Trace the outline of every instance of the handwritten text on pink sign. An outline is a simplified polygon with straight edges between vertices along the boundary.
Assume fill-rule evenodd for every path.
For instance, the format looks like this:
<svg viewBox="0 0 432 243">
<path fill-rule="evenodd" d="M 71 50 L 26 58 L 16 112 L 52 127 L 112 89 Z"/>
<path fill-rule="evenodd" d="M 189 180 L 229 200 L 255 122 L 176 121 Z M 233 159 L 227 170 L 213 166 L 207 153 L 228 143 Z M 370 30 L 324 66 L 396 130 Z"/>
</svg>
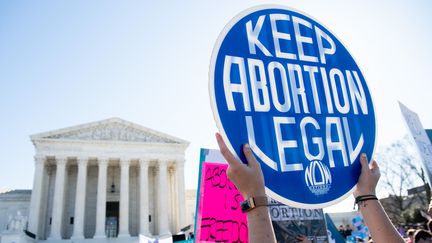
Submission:
<svg viewBox="0 0 432 243">
<path fill-rule="evenodd" d="M 197 238 L 198 242 L 229 242 L 244 243 L 248 242 L 247 235 L 247 221 L 246 214 L 242 213 L 239 205 L 244 199 L 233 183 L 228 179 L 226 174 L 227 164 L 221 164 L 204 162 L 202 166 L 202 174 L 200 186 L 200 197 L 198 209 Z"/>
</svg>

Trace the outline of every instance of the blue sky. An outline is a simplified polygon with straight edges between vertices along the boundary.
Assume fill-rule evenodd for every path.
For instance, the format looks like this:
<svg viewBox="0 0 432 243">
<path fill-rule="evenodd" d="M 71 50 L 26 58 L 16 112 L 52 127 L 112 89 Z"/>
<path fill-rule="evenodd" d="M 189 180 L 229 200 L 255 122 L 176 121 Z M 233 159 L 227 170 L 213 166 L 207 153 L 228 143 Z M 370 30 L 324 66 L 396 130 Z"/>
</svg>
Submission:
<svg viewBox="0 0 432 243">
<path fill-rule="evenodd" d="M 216 129 L 208 99 L 208 69 L 213 46 L 221 30 L 235 15 L 247 8 L 265 3 L 282 4 L 303 11 L 325 25 L 345 44 L 363 71 L 374 97 L 378 121 L 378 143 L 383 144 L 391 142 L 407 133 L 396 101 L 399 100 L 418 113 L 425 127 L 432 128 L 432 116 L 430 110 L 432 56 L 432 14 L 432 3 L 428 1 L 313 1 L 309 0 L 285 1 L 220 1 L 0 1 L 0 110 L 1 118 L 0 135 L 0 188 L 31 188 L 33 175 L 33 158 L 34 150 L 29 138 L 32 134 L 113 117 L 118 117 L 188 140 L 191 144 L 187 152 L 186 185 L 190 189 L 196 185 L 199 147 L 217 148 L 214 138 Z"/>
</svg>

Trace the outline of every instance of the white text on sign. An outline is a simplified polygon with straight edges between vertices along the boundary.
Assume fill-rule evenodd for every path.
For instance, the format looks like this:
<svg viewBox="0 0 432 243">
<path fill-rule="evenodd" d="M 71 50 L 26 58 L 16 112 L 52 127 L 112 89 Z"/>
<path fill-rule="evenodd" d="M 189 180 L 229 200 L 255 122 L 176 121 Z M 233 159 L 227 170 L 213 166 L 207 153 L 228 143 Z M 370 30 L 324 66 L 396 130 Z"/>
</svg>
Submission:
<svg viewBox="0 0 432 243">
<path fill-rule="evenodd" d="M 327 153 L 330 168 L 338 166 L 334 159 L 334 153 L 340 153 L 342 158 L 341 166 L 350 166 L 357 157 L 364 143 L 362 132 L 353 142 L 349 130 L 349 120 L 343 116 L 347 114 L 362 115 L 368 115 L 368 109 L 366 97 L 359 74 L 356 70 L 342 70 L 335 67 L 326 69 L 325 65 L 337 51 L 334 40 L 318 27 L 301 18 L 282 14 L 261 15 L 254 24 L 250 19 L 245 25 L 249 51 L 252 56 L 263 55 L 277 60 L 268 61 L 250 57 L 248 58 L 231 55 L 226 55 L 224 59 L 223 82 L 226 104 L 229 111 L 242 110 L 246 112 L 268 112 L 275 109 L 281 115 L 273 117 L 274 132 L 278 146 L 279 166 L 271 159 L 262 159 L 268 166 L 275 170 L 285 172 L 303 170 L 302 161 L 286 161 L 285 149 L 297 149 L 299 141 L 303 144 L 305 156 L 309 161 L 322 159 Z M 266 21 L 270 21 L 273 51 L 260 40 L 260 34 Z M 282 130 L 290 126 L 299 126 L 302 136 L 296 139 L 283 139 Z M 254 125 L 252 116 L 246 116 L 245 120 L 248 130 L 249 142 L 252 148 L 257 148 L 254 137 Z M 323 130 L 324 137 L 312 137 L 312 144 L 308 142 L 307 129 Z M 293 33 L 283 32 L 277 28 L 280 22 L 292 24 Z M 321 127 L 317 120 L 308 114 L 317 114 L 325 116 L 325 127 Z M 290 52 L 283 48 L 282 43 L 292 42 L 297 51 Z M 311 36 L 302 35 L 301 28 L 306 28 L 310 30 Z M 318 52 L 314 55 L 304 50 L 312 46 Z M 301 119 L 285 115 L 288 113 L 305 115 Z M 234 96 L 241 96 L 240 102 L 235 102 Z M 310 148 L 313 144 L 316 153 L 312 154 Z M 305 90 L 305 84 L 312 88 Z M 299 65 L 298 61 L 307 62 Z"/>
</svg>

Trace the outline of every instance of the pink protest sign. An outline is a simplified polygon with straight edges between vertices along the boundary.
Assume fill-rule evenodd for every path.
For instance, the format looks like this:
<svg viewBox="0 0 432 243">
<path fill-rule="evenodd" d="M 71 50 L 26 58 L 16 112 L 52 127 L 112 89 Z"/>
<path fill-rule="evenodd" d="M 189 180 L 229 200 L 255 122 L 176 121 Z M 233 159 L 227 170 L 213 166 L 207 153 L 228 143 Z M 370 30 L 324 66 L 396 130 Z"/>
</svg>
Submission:
<svg viewBox="0 0 432 243">
<path fill-rule="evenodd" d="M 196 234 L 195 236 L 196 242 L 232 242 L 243 243 L 248 242 L 247 235 L 248 234 L 246 214 L 242 213 L 239 205 L 244 199 L 235 186 L 228 178 L 226 174 L 226 170 L 228 166 L 226 163 L 201 162 L 201 168 L 198 199 L 197 204 L 197 211 Z"/>
</svg>

